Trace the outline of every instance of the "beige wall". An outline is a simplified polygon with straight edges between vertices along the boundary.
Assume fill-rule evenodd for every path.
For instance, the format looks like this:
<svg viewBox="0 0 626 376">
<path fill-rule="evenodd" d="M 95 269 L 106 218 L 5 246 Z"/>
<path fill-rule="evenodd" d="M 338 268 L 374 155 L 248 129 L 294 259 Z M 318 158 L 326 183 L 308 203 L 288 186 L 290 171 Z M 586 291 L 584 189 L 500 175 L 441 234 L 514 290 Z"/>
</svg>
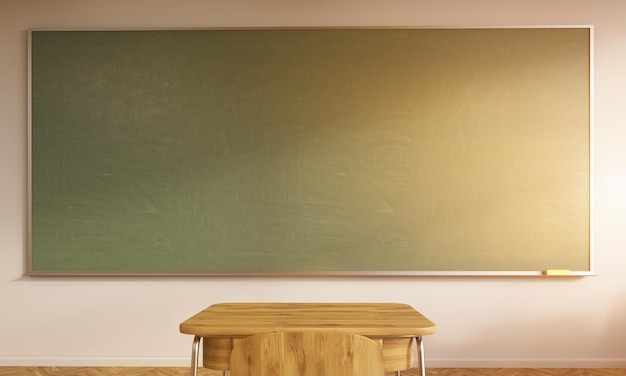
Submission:
<svg viewBox="0 0 626 376">
<path fill-rule="evenodd" d="M 178 333 L 178 323 L 209 304 L 224 301 L 387 301 L 410 303 L 438 324 L 438 333 L 426 338 L 426 355 L 430 366 L 585 366 L 626 367 L 626 148 L 626 25 L 623 21 L 626 3 L 620 0 L 335 0 L 301 1 L 293 0 L 185 0 L 0 0 L 0 211 L 0 365 L 187 365 L 192 338 Z M 544 24 L 595 24 L 595 248 L 597 277 L 546 279 L 539 277 L 334 278 L 23 278 L 26 242 L 27 182 L 27 28 L 108 28 L 257 26 L 471 26 Z"/>
</svg>

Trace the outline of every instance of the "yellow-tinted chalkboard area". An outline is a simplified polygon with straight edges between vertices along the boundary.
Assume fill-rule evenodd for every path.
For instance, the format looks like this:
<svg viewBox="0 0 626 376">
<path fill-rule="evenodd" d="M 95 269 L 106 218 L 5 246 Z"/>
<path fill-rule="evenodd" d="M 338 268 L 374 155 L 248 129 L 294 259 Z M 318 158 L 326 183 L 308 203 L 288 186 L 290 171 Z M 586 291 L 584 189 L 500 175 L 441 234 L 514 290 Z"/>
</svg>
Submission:
<svg viewBox="0 0 626 376">
<path fill-rule="evenodd" d="M 35 274 L 198 274 L 381 273 L 539 271 L 550 269 L 590 271 L 590 123 L 591 31 L 589 27 L 557 28 L 449 29 L 340 29 L 31 31 L 31 222 L 29 272 Z"/>
</svg>

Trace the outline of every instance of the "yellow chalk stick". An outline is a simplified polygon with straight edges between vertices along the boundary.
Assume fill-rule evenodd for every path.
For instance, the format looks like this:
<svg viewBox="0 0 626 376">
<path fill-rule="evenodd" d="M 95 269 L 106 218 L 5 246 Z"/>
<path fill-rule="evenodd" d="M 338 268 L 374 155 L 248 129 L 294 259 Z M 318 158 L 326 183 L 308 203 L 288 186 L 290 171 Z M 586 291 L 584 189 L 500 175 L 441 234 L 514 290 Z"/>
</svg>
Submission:
<svg viewBox="0 0 626 376">
<path fill-rule="evenodd" d="M 563 269 L 551 269 L 547 270 L 544 270 L 542 274 L 548 276 L 567 276 L 571 275 L 571 270 Z"/>
</svg>

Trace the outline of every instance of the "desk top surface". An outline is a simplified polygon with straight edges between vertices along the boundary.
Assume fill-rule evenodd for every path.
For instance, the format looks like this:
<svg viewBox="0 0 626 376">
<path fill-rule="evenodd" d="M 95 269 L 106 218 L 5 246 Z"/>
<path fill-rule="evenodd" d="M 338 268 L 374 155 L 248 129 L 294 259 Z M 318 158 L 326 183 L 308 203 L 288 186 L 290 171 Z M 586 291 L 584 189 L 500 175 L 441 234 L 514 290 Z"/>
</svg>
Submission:
<svg viewBox="0 0 626 376">
<path fill-rule="evenodd" d="M 370 337 L 412 337 L 435 333 L 435 324 L 410 306 L 405 304 L 391 303 L 220 303 L 208 307 L 180 324 L 180 332 L 204 337 L 221 336 L 247 336 L 265 332 L 284 331 L 335 331 L 358 334 Z"/>
</svg>

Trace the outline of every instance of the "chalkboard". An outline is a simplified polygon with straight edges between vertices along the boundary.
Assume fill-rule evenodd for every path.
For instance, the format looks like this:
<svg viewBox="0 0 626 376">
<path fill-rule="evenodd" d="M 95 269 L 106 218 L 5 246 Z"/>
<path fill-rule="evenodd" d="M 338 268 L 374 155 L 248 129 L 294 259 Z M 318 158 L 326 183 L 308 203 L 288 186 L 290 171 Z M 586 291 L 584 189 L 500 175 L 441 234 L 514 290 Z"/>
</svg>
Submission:
<svg viewBox="0 0 626 376">
<path fill-rule="evenodd" d="M 27 273 L 33 275 L 75 274 L 170 275 L 193 274 L 228 275 L 299 274 L 380 275 L 536 273 L 546 269 L 567 269 L 582 273 L 592 271 L 590 203 L 592 27 L 566 27 L 431 29 L 314 29 L 126 30 L 30 30 L 30 238 Z"/>
</svg>

